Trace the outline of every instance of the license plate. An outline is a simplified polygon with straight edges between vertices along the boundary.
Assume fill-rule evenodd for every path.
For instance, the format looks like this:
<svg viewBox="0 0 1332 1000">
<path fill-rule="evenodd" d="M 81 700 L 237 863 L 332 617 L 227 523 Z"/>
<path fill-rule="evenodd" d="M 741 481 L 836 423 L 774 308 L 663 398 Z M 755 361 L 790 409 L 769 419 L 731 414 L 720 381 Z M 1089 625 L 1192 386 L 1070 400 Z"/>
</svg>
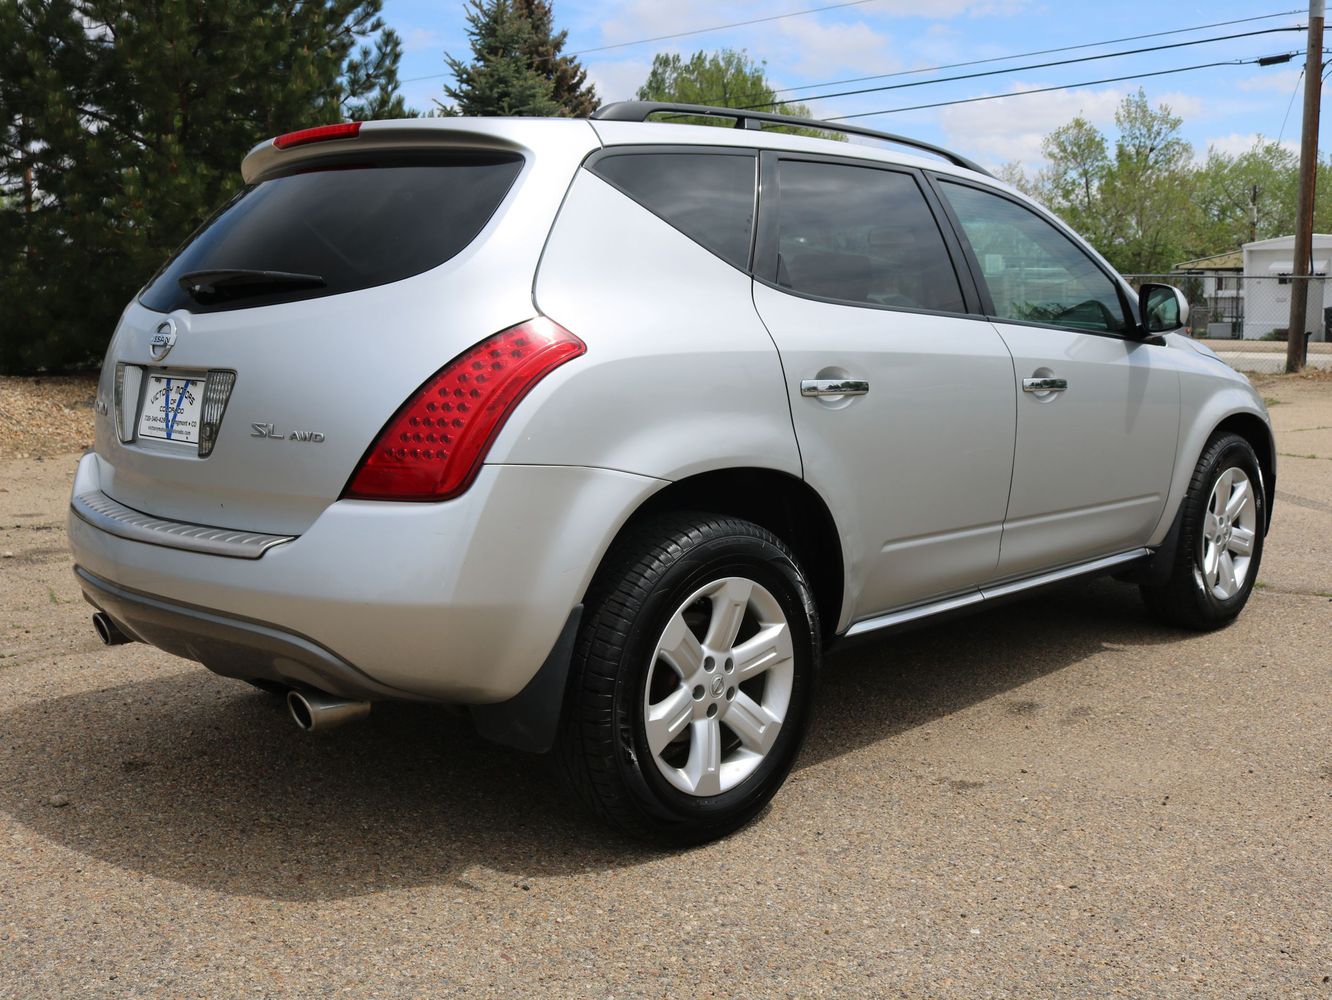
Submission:
<svg viewBox="0 0 1332 1000">
<path fill-rule="evenodd" d="M 199 440 L 205 378 L 149 374 L 146 378 L 145 398 L 138 425 L 138 436 L 196 445 Z"/>
</svg>

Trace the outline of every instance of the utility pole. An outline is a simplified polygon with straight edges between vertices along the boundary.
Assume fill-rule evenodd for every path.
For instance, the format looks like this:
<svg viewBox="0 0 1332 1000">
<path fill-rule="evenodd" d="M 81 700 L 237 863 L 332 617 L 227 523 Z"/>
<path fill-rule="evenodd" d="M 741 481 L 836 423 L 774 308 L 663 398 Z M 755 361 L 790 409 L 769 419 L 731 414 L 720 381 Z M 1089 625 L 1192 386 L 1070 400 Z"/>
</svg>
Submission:
<svg viewBox="0 0 1332 1000">
<path fill-rule="evenodd" d="M 1310 282 L 1315 184 L 1318 159 L 1318 141 L 1320 102 L 1322 81 L 1322 55 L 1325 7 L 1324 0 L 1309 0 L 1308 48 L 1305 72 L 1305 87 L 1299 170 L 1299 189 L 1291 289 L 1291 306 L 1288 330 L 1286 372 L 1299 372 L 1305 364 L 1308 295 Z"/>
<path fill-rule="evenodd" d="M 1250 216 L 1249 242 L 1256 242 L 1257 238 L 1258 204 L 1260 190 L 1258 185 L 1254 184 L 1251 189 Z"/>
</svg>

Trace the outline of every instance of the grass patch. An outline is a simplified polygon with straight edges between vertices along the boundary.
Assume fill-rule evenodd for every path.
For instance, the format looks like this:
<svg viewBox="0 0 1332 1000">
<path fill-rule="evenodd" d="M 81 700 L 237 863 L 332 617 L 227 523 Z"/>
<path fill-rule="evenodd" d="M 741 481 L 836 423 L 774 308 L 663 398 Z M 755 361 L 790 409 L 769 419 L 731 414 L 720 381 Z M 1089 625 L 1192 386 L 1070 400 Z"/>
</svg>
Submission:
<svg viewBox="0 0 1332 1000">
<path fill-rule="evenodd" d="M 1268 397 L 1264 396 L 1263 401 L 1264 405 L 1270 409 L 1271 407 L 1282 404 L 1283 401 L 1274 397 Z"/>
</svg>

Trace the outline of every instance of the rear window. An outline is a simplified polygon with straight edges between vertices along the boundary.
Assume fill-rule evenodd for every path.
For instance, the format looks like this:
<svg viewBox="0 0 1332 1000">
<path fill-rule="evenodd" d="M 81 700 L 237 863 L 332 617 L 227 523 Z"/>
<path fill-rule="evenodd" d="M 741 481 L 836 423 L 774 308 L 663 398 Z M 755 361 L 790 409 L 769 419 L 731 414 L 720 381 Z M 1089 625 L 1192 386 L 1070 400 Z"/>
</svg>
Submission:
<svg viewBox="0 0 1332 1000">
<path fill-rule="evenodd" d="M 449 155 L 369 163 L 332 163 L 279 176 L 248 187 L 205 223 L 149 284 L 140 299 L 147 308 L 166 312 L 176 309 L 204 312 L 243 308 L 342 293 L 400 280 L 430 269 L 454 257 L 473 241 L 505 196 L 522 167 L 522 157 L 508 154 Z M 204 276 L 190 282 L 193 293 L 182 286 L 181 279 L 188 275 Z"/>
<path fill-rule="evenodd" d="M 706 153 L 679 152 L 617 153 L 600 157 L 590 166 L 593 171 L 660 218 L 729 263 L 744 270 L 748 267 L 756 184 L 756 155 L 752 152 L 711 151 Z"/>
</svg>

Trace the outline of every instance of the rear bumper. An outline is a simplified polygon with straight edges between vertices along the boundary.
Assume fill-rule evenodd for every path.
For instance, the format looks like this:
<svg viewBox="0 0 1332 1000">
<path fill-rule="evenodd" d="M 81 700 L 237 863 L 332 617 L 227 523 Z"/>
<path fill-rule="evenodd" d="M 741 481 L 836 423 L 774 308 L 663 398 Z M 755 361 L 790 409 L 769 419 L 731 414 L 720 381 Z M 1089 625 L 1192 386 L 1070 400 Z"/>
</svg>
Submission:
<svg viewBox="0 0 1332 1000">
<path fill-rule="evenodd" d="M 305 685 L 355 700 L 412 699 L 412 694 L 382 685 L 319 643 L 272 625 L 239 619 L 120 588 L 76 565 L 74 571 L 87 601 L 110 617 L 128 636 L 181 657 L 200 662 L 214 672 L 231 678 L 268 680 L 293 686 Z"/>
<path fill-rule="evenodd" d="M 296 681 L 347 696 L 487 704 L 507 700 L 523 690 L 546 659 L 616 532 L 638 505 L 661 485 L 658 480 L 602 469 L 544 466 L 485 466 L 467 494 L 444 504 L 409 504 L 341 501 L 331 504 L 303 535 L 267 550 L 257 559 L 234 558 L 152 544 L 104 531 L 70 510 L 68 530 L 80 582 L 88 599 L 136 637 L 230 676 Z M 101 490 L 99 457 L 89 453 L 78 466 L 73 496 Z"/>
</svg>

